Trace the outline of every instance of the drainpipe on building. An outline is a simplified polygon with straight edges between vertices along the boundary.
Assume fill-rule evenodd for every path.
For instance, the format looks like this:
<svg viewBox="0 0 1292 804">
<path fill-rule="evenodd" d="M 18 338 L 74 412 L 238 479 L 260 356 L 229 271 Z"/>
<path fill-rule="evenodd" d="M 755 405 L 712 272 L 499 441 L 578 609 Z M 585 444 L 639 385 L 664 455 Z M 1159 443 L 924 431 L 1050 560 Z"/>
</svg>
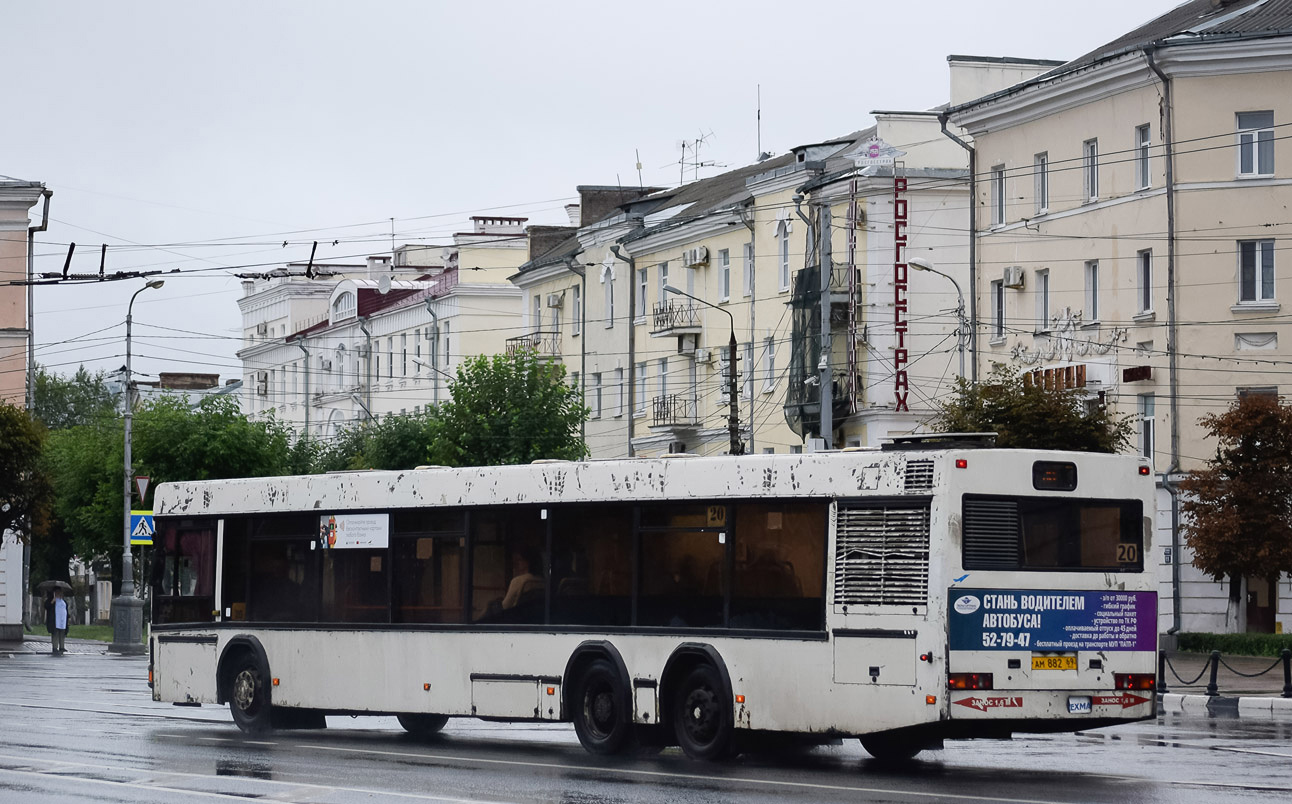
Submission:
<svg viewBox="0 0 1292 804">
<path fill-rule="evenodd" d="M 628 327 L 628 365 L 626 393 L 621 389 L 622 399 L 625 395 L 628 400 L 627 410 L 628 424 L 628 457 L 635 457 L 633 441 L 635 434 L 635 409 L 633 395 L 635 391 L 635 298 L 636 281 L 635 258 L 621 255 L 617 244 L 609 248 L 615 258 L 626 263 L 629 268 L 629 288 L 628 313 L 625 317 Z"/>
<path fill-rule="evenodd" d="M 942 133 L 967 151 L 969 156 L 969 289 L 969 345 L 971 368 L 970 382 L 976 386 L 978 378 L 977 344 L 978 320 L 976 313 L 976 291 L 977 277 L 976 254 L 976 148 L 950 131 L 947 126 L 948 115 L 945 111 L 938 115 Z"/>
<path fill-rule="evenodd" d="M 367 357 L 365 364 L 365 391 L 366 409 L 370 419 L 372 416 L 372 382 L 373 344 L 372 334 L 367 327 L 368 321 L 367 317 L 358 317 L 359 327 L 366 337 Z"/>
<path fill-rule="evenodd" d="M 1179 489 L 1170 479 L 1180 471 L 1178 384 L 1178 359 L 1176 301 L 1176 266 L 1175 203 L 1172 81 L 1156 64 L 1154 54 L 1158 46 L 1152 43 L 1143 49 L 1147 64 L 1163 84 L 1163 135 L 1165 143 L 1165 188 L 1167 219 L 1167 308 L 1168 312 L 1167 347 L 1169 366 L 1169 406 L 1171 422 L 1170 434 L 1170 464 L 1163 477 L 1162 486 L 1171 497 L 1172 521 L 1172 578 L 1173 624 L 1168 633 L 1175 634 L 1181 630 L 1180 552 L 1179 533 L 1180 508 Z"/>
<path fill-rule="evenodd" d="M 53 194 L 53 190 L 43 189 L 42 194 L 44 199 L 41 223 L 37 226 L 28 226 L 27 261 L 27 358 L 27 384 L 26 407 L 29 412 L 34 411 L 35 403 L 34 317 L 34 285 L 30 283 L 34 278 L 34 233 L 48 230 L 49 201 Z M 30 586 L 30 567 L 31 555 L 30 538 L 32 527 L 30 515 L 23 527 L 28 537 L 23 541 L 22 560 L 22 621 L 25 627 L 29 620 L 31 611 Z"/>
<path fill-rule="evenodd" d="M 569 270 L 581 279 L 580 299 L 580 357 L 579 390 L 581 400 L 585 399 L 586 377 L 586 344 L 588 335 L 586 331 L 587 283 L 586 268 L 576 262 L 573 256 L 566 258 L 566 264 Z M 586 417 L 581 418 L 581 438 L 586 446 Z"/>
<path fill-rule="evenodd" d="M 305 357 L 304 388 L 304 433 L 306 438 L 309 438 L 310 409 L 312 402 L 310 396 L 310 352 L 306 349 L 303 338 L 296 344 L 303 353 Z"/>
<path fill-rule="evenodd" d="M 424 303 L 425 308 L 432 318 L 433 333 L 430 360 L 431 378 L 433 386 L 433 404 L 438 408 L 440 379 L 437 362 L 439 327 L 438 315 L 433 308 L 434 298 L 427 298 Z"/>
<path fill-rule="evenodd" d="M 749 321 L 749 341 L 751 345 L 756 344 L 756 320 L 755 315 L 756 303 L 756 234 L 754 221 L 747 213 L 746 206 L 737 206 L 736 212 L 744 226 L 749 230 L 751 235 L 749 276 L 750 288 Z M 756 454 L 755 441 L 756 433 L 753 390 L 755 385 L 752 374 L 749 386 L 751 390 L 750 406 L 748 454 Z M 756 356 L 756 348 L 751 348 L 751 355 Z M 746 370 L 752 372 L 754 367 L 750 366 Z"/>
</svg>

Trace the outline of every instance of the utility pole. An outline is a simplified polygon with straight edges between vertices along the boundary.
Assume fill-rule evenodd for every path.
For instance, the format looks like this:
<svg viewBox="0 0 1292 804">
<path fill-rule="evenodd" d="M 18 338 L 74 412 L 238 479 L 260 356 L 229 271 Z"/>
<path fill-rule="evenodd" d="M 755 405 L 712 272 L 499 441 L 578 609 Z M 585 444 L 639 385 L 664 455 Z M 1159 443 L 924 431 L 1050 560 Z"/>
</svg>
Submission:
<svg viewBox="0 0 1292 804">
<path fill-rule="evenodd" d="M 828 202 L 822 201 L 818 207 L 818 216 L 820 291 L 820 352 L 819 363 L 820 433 L 825 449 L 833 449 L 833 374 L 830 357 L 831 351 L 831 303 L 830 290 L 832 273 L 831 234 L 831 212 Z"/>
</svg>

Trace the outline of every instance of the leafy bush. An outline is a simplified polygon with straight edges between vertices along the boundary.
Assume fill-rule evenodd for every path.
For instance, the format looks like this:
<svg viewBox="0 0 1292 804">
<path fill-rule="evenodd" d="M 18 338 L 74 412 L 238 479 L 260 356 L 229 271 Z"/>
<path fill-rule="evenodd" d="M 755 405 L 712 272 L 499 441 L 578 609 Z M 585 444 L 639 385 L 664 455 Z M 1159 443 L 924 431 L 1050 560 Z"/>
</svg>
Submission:
<svg viewBox="0 0 1292 804">
<path fill-rule="evenodd" d="M 1182 633 L 1178 635 L 1179 651 L 1205 653 L 1217 651 L 1224 655 L 1260 656 L 1278 657 L 1284 649 L 1292 649 L 1292 635 L 1252 633 L 1228 633 L 1224 634 L 1202 633 Z"/>
</svg>

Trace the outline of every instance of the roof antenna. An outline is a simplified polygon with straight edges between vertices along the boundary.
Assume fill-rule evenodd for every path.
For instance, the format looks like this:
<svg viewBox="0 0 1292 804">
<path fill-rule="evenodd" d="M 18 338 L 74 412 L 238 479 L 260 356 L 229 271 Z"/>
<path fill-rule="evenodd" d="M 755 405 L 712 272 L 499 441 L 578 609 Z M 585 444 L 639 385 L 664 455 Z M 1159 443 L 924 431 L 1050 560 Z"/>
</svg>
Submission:
<svg viewBox="0 0 1292 804">
<path fill-rule="evenodd" d="M 640 157 L 639 149 L 635 149 L 636 163 L 636 167 L 639 177 L 639 189 L 644 189 L 644 186 L 642 176 L 642 164 Z"/>
</svg>

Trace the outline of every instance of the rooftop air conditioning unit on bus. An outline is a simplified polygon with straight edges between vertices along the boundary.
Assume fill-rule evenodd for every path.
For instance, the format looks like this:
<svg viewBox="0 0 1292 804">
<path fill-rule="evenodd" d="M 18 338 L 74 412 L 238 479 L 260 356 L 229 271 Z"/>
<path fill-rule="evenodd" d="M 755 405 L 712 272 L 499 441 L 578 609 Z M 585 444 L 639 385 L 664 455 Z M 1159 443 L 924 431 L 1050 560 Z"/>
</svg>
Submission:
<svg viewBox="0 0 1292 804">
<path fill-rule="evenodd" d="M 1024 275 L 1024 269 L 1020 266 L 1009 266 L 1004 269 L 1003 282 L 1003 287 L 1014 289 L 1023 289 L 1025 284 Z"/>
</svg>

